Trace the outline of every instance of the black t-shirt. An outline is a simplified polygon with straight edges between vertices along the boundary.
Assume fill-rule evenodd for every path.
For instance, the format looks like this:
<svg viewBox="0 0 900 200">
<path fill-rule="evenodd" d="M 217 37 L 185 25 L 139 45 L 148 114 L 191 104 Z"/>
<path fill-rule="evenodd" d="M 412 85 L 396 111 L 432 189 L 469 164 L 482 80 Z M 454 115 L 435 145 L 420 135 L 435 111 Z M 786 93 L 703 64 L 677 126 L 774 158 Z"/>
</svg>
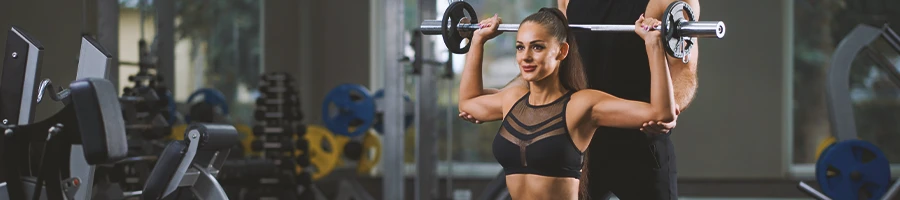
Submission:
<svg viewBox="0 0 900 200">
<path fill-rule="evenodd" d="M 649 102 L 650 92 L 650 75 L 648 59 L 643 40 L 633 32 L 575 32 L 576 40 L 583 62 L 590 88 L 600 90 L 621 98 Z M 649 0 L 570 0 L 567 9 L 567 18 L 571 24 L 616 24 L 633 25 L 645 10 Z"/>
</svg>

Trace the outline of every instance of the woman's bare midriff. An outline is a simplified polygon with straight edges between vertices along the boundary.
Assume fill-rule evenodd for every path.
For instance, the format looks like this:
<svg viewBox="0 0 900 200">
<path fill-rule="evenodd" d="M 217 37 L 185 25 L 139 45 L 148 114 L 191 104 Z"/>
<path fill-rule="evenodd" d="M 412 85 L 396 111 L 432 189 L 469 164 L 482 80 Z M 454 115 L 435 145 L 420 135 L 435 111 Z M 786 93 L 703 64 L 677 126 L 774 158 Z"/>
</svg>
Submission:
<svg viewBox="0 0 900 200">
<path fill-rule="evenodd" d="M 551 199 L 556 200 L 577 200 L 578 198 L 579 179 L 571 178 L 550 177 L 531 174 L 514 174 L 506 176 L 506 183 L 512 199 L 517 200 L 547 200 Z"/>
</svg>

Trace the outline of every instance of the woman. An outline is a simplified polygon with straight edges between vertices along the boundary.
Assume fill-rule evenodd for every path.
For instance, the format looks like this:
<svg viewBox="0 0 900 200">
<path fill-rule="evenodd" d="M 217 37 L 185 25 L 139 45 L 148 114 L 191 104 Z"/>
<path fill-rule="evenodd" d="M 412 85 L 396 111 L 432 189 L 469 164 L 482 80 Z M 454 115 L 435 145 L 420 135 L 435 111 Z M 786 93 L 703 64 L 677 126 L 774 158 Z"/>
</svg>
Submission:
<svg viewBox="0 0 900 200">
<path fill-rule="evenodd" d="M 635 22 L 635 32 L 644 39 L 649 59 L 651 75 L 651 103 L 621 99 L 600 91 L 586 89 L 586 83 L 577 49 L 566 18 L 558 9 L 544 8 L 522 21 L 517 32 L 516 58 L 522 78 L 529 83 L 523 86 L 507 88 L 496 93 L 484 93 L 481 70 L 483 46 L 486 41 L 499 35 L 497 28 L 501 21 L 496 15 L 479 23 L 482 28 L 474 32 L 461 81 L 459 105 L 460 110 L 485 121 L 503 120 L 500 130 L 493 142 L 493 154 L 504 169 L 508 189 L 513 199 L 578 199 L 580 189 L 584 193 L 583 185 L 579 188 L 579 179 L 588 172 L 583 171 L 584 153 L 596 129 L 601 126 L 638 129 L 647 121 L 672 122 L 676 111 L 669 72 L 667 68 L 659 31 L 652 31 L 645 27 L 660 25 L 659 20 L 642 17 Z"/>
</svg>

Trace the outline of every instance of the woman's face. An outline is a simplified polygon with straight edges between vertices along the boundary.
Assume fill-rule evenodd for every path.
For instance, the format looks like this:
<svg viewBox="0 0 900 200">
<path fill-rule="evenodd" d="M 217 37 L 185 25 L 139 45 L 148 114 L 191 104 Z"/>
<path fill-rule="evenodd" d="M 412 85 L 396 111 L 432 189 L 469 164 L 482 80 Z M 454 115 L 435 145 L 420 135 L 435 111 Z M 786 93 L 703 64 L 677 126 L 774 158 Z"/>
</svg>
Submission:
<svg viewBox="0 0 900 200">
<path fill-rule="evenodd" d="M 524 80 L 533 82 L 541 80 L 551 75 L 555 75 L 561 61 L 565 58 L 568 47 L 566 43 L 561 43 L 547 31 L 545 27 L 537 23 L 531 22 L 526 22 L 520 26 L 517 34 L 516 49 L 516 59 L 519 66 L 521 75 Z"/>
</svg>

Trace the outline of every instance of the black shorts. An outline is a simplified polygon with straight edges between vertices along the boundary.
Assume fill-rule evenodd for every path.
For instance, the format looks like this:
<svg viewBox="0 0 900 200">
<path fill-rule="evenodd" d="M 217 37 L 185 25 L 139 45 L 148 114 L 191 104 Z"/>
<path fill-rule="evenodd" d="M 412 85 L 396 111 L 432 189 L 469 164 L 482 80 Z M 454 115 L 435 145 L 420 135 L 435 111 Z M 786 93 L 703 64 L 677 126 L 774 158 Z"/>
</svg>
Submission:
<svg viewBox="0 0 900 200">
<path fill-rule="evenodd" d="M 677 182 L 677 173 L 674 148 L 673 144 L 668 135 L 649 138 L 642 134 L 631 131 L 610 131 L 611 128 L 600 128 L 595 135 L 589 148 L 588 169 L 588 187 L 591 199 L 608 199 L 613 194 L 620 199 L 625 200 L 637 199 L 643 200 L 678 199 Z"/>
</svg>

